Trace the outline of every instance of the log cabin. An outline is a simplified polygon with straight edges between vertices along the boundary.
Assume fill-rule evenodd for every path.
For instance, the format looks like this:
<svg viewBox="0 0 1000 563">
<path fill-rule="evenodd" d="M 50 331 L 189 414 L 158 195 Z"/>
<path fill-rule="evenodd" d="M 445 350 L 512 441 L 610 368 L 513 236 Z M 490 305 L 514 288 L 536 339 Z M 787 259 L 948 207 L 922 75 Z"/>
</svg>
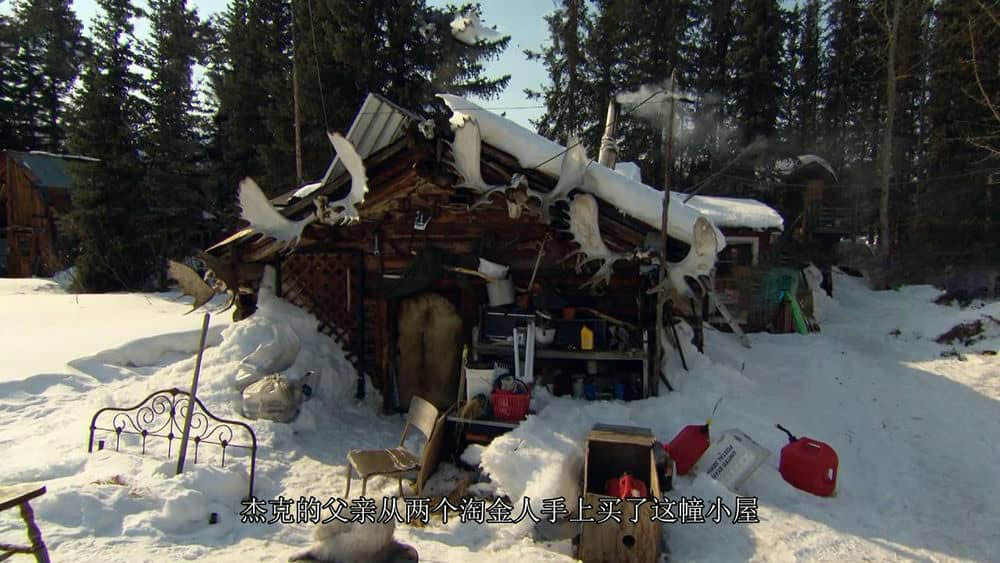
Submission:
<svg viewBox="0 0 1000 563">
<path fill-rule="evenodd" d="M 511 349 L 510 329 L 529 318 L 557 330 L 551 350 L 537 353 L 537 376 L 558 394 L 569 391 L 571 372 L 605 375 L 610 385 L 599 391 L 628 399 L 658 394 L 664 329 L 655 323 L 657 287 L 669 287 L 677 302 L 702 296 L 725 238 L 709 218 L 674 194 L 665 213 L 662 193 L 573 151 L 459 98 L 442 96 L 452 114 L 419 115 L 376 95 L 368 95 L 346 136 L 363 162 L 368 188 L 352 222 L 352 176 L 344 159 L 335 157 L 321 180 L 280 195 L 269 202 L 285 220 L 308 222 L 294 243 L 263 235 L 251 224 L 206 251 L 236 272 L 235 282 L 252 295 L 238 303 L 235 319 L 253 312 L 253 297 L 266 266 L 274 269 L 276 293 L 316 316 L 319 330 L 339 342 L 359 373 L 358 395 L 364 394 L 366 376 L 384 398 L 386 411 L 405 407 L 413 393 L 428 396 L 442 408 L 455 401 L 464 349 L 472 360 Z M 668 284 L 660 280 L 657 256 L 666 248 Z M 496 272 L 500 268 L 512 287 L 504 287 Z M 320 220 L 335 214 L 339 221 Z M 583 326 L 592 333 L 587 343 Z"/>
</svg>

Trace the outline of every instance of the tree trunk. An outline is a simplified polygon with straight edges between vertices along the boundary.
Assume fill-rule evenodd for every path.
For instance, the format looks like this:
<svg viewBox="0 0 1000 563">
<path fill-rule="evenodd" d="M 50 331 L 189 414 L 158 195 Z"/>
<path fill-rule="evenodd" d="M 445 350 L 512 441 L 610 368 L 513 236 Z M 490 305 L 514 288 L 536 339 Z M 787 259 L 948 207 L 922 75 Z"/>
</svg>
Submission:
<svg viewBox="0 0 1000 563">
<path fill-rule="evenodd" d="M 893 8 L 892 21 L 888 28 L 888 50 L 886 68 L 886 111 L 884 127 L 879 156 L 879 175 L 881 186 L 880 209 L 880 252 L 884 262 L 888 262 L 891 251 L 889 209 L 889 201 L 893 131 L 896 106 L 896 98 L 897 82 L 895 64 L 897 39 L 902 1 L 898 0 L 893 0 Z"/>
</svg>

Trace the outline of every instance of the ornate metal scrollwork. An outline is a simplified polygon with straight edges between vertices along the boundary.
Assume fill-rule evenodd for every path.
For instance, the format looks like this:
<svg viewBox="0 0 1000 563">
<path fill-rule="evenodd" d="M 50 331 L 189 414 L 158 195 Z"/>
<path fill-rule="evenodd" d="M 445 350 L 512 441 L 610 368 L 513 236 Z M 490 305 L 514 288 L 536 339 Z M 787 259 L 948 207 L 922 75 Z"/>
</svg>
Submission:
<svg viewBox="0 0 1000 563">
<path fill-rule="evenodd" d="M 120 451 L 122 434 L 135 435 L 141 437 L 141 454 L 146 455 L 147 441 L 150 437 L 167 439 L 169 457 L 172 453 L 173 440 L 182 438 L 184 422 L 191 407 L 190 393 L 176 388 L 155 391 L 135 406 L 126 408 L 106 407 L 97 411 L 91 420 L 88 448 L 88 452 L 93 453 L 96 431 L 114 433 L 114 450 Z M 218 447 L 221 453 L 221 466 L 225 466 L 227 448 L 240 448 L 250 451 L 249 497 L 253 494 L 257 447 L 257 440 L 253 429 L 243 422 L 222 419 L 212 414 L 199 399 L 195 397 L 188 440 L 194 444 L 193 461 L 197 464 L 200 447 L 207 444 Z M 234 442 L 237 430 L 249 437 L 248 443 Z M 104 440 L 98 440 L 98 449 L 104 449 Z"/>
</svg>

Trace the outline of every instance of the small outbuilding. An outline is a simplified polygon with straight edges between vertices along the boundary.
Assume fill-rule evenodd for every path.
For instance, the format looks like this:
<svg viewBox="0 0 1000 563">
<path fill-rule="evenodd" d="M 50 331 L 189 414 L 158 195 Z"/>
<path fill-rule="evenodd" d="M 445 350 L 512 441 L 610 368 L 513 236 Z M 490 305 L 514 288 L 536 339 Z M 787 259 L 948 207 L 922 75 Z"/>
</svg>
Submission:
<svg viewBox="0 0 1000 563">
<path fill-rule="evenodd" d="M 71 209 L 71 193 L 73 181 L 70 169 L 71 163 L 93 163 L 96 159 L 81 156 L 61 155 L 37 151 L 24 152 L 7 150 L 0 153 L 0 275 L 11 277 L 49 276 L 66 266 L 58 250 L 58 217 Z"/>
</svg>

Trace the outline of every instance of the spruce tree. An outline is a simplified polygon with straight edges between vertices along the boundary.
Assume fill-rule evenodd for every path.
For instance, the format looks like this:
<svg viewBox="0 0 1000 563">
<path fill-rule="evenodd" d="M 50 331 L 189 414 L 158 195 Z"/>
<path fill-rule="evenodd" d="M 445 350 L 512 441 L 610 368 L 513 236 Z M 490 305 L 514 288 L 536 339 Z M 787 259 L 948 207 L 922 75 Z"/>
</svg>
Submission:
<svg viewBox="0 0 1000 563">
<path fill-rule="evenodd" d="M 692 180 L 697 181 L 723 166 L 723 159 L 731 153 L 731 145 L 734 140 L 730 132 L 734 130 L 731 105 L 731 94 L 734 84 L 730 61 L 730 54 L 736 32 L 732 13 L 735 7 L 735 0 L 697 0 L 694 6 L 696 19 L 701 22 L 696 31 L 695 65 L 693 72 L 693 86 L 700 99 L 695 109 L 695 127 L 690 145 L 695 149 L 700 148 Z"/>
<path fill-rule="evenodd" d="M 75 262 L 78 288 L 94 291 L 137 290 L 148 279 L 152 266 L 143 229 L 145 211 L 143 169 L 139 157 L 138 128 L 145 114 L 142 101 L 137 95 L 142 79 L 134 70 L 136 41 L 133 35 L 133 19 L 141 13 L 127 0 L 97 0 L 101 11 L 93 26 L 94 53 L 84 67 L 81 84 L 74 95 L 68 142 L 70 151 L 98 158 L 100 162 L 76 165 L 71 169 L 74 175 L 73 210 L 65 217 L 63 230 L 79 244 Z"/>
<path fill-rule="evenodd" d="M 997 123 L 981 92 L 986 91 L 996 105 L 1000 82 L 994 62 L 1000 57 L 1000 27 L 984 14 L 980 3 L 975 0 L 947 0 L 936 4 L 932 29 L 930 68 L 930 87 L 927 111 L 930 135 L 928 149 L 928 175 L 933 179 L 925 184 L 920 198 L 918 219 L 927 229 L 927 248 L 933 250 L 976 252 L 988 260 L 991 243 L 994 260 L 996 249 L 996 203 L 995 185 L 990 185 L 991 158 L 990 143 L 996 143 Z"/>
<path fill-rule="evenodd" d="M 779 105 L 784 95 L 782 87 L 786 70 L 782 64 L 784 35 L 783 12 L 777 0 L 741 0 L 737 5 L 737 30 L 730 59 L 735 81 L 733 104 L 742 128 L 741 142 L 744 147 L 757 139 L 772 137 L 776 131 Z"/>
<path fill-rule="evenodd" d="M 590 92 L 584 90 L 588 85 L 583 79 L 587 73 L 584 46 L 589 17 L 587 6 L 580 0 L 563 0 L 559 8 L 545 17 L 550 33 L 551 45 L 539 52 L 526 51 L 528 59 L 542 62 L 549 76 L 549 84 L 539 92 L 529 92 L 529 97 L 544 100 L 546 111 L 535 124 L 539 133 L 565 144 L 571 135 L 576 135 L 587 131 L 591 133 L 586 141 L 591 150 L 595 149 L 594 140 L 599 134 L 593 126 L 593 107 L 586 107 Z"/>
<path fill-rule="evenodd" d="M 234 0 L 215 23 L 218 41 L 213 50 L 209 77 L 215 105 L 211 128 L 210 159 L 212 167 L 209 191 L 215 214 L 233 215 L 238 180 L 246 176 L 256 177 L 262 186 L 288 188 L 293 179 L 294 153 L 281 149 L 291 146 L 292 127 L 290 109 L 291 20 L 290 3 L 273 0 Z"/>
<path fill-rule="evenodd" d="M 322 176 L 333 155 L 326 133 L 326 129 L 346 131 L 367 93 L 382 94 L 401 106 L 418 110 L 441 106 L 434 94 L 442 92 L 489 99 L 497 96 L 509 82 L 509 76 L 485 77 L 484 63 L 499 56 L 509 43 L 509 38 L 469 46 L 452 37 L 450 24 L 456 15 L 470 10 L 480 13 L 475 5 L 429 8 L 423 0 L 331 0 L 324 2 L 313 0 L 294 3 L 295 58 L 298 67 L 303 157 L 306 179 Z M 289 87 L 285 94 L 285 114 L 272 115 L 275 122 L 291 123 L 291 91 Z M 281 153 L 292 154 L 291 145 L 280 146 Z M 290 176 L 284 187 L 290 186 L 294 176 Z M 284 190 L 267 187 L 272 193 Z M 285 143 L 292 143 L 289 134 Z"/>
<path fill-rule="evenodd" d="M 823 91 L 822 74 L 823 63 L 821 43 L 821 16 L 819 0 L 807 0 L 799 16 L 798 25 L 793 32 L 795 36 L 795 65 L 789 92 L 791 113 L 790 126 L 793 131 L 793 140 L 805 151 L 816 151 L 816 137 L 820 130 L 820 115 Z"/>
<path fill-rule="evenodd" d="M 586 35 L 585 48 L 585 87 L 581 95 L 586 97 L 586 134 L 583 138 L 594 159 L 598 157 L 604 130 L 604 122 L 609 101 L 619 94 L 628 90 L 625 85 L 630 69 L 629 61 L 634 61 L 640 48 L 640 43 L 633 31 L 629 19 L 632 3 L 615 0 L 598 0 L 594 5 Z M 617 137 L 626 141 L 618 144 L 618 161 L 638 160 L 639 151 L 647 149 L 633 135 L 633 129 L 642 123 L 636 120 L 619 119 L 617 125 Z"/>
<path fill-rule="evenodd" d="M 19 0 L 14 6 L 15 49 L 10 59 L 11 73 L 15 86 L 12 98 L 14 123 L 21 147 L 54 151 L 62 150 L 65 138 L 64 115 L 66 98 L 78 74 L 80 65 L 86 56 L 87 46 L 82 34 L 82 26 L 71 7 L 70 0 Z"/>
<path fill-rule="evenodd" d="M 150 212 L 147 237 L 152 255 L 164 265 L 167 258 L 178 260 L 188 256 L 202 240 L 206 223 L 203 214 L 209 202 L 205 192 L 204 156 L 202 138 L 205 128 L 192 77 L 193 64 L 205 61 L 207 27 L 200 21 L 196 10 L 187 6 L 186 0 L 150 0 L 150 39 L 143 44 L 142 59 L 151 76 L 142 89 L 149 106 L 149 119 L 141 131 L 146 171 L 145 198 Z M 157 266 L 160 285 L 165 284 L 165 268 Z"/>
<path fill-rule="evenodd" d="M 0 117 L 0 149 L 7 148 L 17 148 L 16 135 L 13 119 L 14 115 L 14 109 L 12 96 L 14 86 L 11 61 L 15 46 L 13 35 L 14 29 L 9 17 L 0 13 Z"/>
<path fill-rule="evenodd" d="M 856 165 L 873 159 L 878 141 L 878 126 L 883 100 L 882 85 L 884 81 L 884 62 L 880 61 L 884 37 L 869 0 L 832 0 L 826 10 L 827 26 L 826 49 L 829 54 L 824 75 L 826 90 L 822 115 L 825 130 L 823 151 L 836 169 L 843 169 L 847 165 Z"/>
</svg>

